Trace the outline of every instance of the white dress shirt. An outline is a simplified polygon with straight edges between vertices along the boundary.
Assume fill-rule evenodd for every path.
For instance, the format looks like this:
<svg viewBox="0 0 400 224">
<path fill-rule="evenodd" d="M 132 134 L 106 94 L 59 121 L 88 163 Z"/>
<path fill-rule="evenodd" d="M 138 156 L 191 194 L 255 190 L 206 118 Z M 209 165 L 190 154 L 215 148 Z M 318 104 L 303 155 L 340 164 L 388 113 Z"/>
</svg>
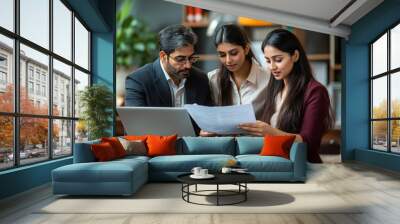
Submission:
<svg viewBox="0 0 400 224">
<path fill-rule="evenodd" d="M 164 68 L 160 60 L 160 64 L 163 72 L 170 88 L 171 92 L 172 105 L 174 105 L 174 107 L 182 107 L 185 103 L 185 86 L 186 78 L 180 81 L 179 86 L 176 85 Z"/>
<path fill-rule="evenodd" d="M 266 90 L 270 77 L 270 72 L 263 68 L 261 66 L 257 61 L 253 59 L 251 68 L 248 76 L 245 82 L 244 81 L 238 89 L 232 77 L 230 79 L 233 88 L 232 95 L 233 105 L 246 104 L 252 104 L 257 119 L 260 119 L 263 113 L 265 104 L 266 94 Z M 219 68 L 209 72 L 208 76 L 211 89 L 213 101 L 215 105 L 221 105 L 222 103 L 220 86 L 219 81 L 219 74 L 218 76 Z"/>
<path fill-rule="evenodd" d="M 278 117 L 281 110 L 282 105 L 285 99 L 286 95 L 282 97 L 282 93 L 278 93 L 276 97 L 275 104 L 275 113 L 271 116 L 270 125 L 275 128 L 277 128 Z"/>
</svg>

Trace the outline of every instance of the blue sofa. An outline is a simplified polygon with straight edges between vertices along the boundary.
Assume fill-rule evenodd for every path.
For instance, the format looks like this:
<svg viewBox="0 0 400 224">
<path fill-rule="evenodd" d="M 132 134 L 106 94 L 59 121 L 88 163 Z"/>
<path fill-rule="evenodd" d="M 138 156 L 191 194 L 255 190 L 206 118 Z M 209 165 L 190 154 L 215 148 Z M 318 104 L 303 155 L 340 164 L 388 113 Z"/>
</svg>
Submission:
<svg viewBox="0 0 400 224">
<path fill-rule="evenodd" d="M 212 172 L 217 172 L 231 159 L 237 160 L 240 167 L 247 168 L 249 172 L 255 176 L 257 182 L 304 182 L 306 178 L 307 158 L 306 145 L 302 143 L 294 143 L 291 148 L 289 160 L 281 157 L 258 155 L 263 145 L 263 137 L 183 137 L 178 140 L 176 145 L 177 155 L 151 157 L 141 156 L 129 156 L 116 160 L 104 162 L 96 162 L 89 145 L 100 142 L 96 141 L 75 144 L 74 163 L 56 169 L 52 171 L 53 194 L 84 195 L 131 195 L 147 182 L 175 181 L 178 175 L 189 172 L 194 167 L 199 166 L 208 169 Z"/>
</svg>

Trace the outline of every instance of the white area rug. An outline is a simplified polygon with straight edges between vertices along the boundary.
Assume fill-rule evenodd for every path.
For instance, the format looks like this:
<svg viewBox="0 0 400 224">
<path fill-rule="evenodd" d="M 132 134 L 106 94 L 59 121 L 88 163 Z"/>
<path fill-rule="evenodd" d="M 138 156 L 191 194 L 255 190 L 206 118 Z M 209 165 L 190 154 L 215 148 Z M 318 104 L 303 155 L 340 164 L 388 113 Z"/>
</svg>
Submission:
<svg viewBox="0 0 400 224">
<path fill-rule="evenodd" d="M 150 183 L 142 187 L 140 191 L 133 196 L 129 197 L 73 197 L 69 196 L 59 197 L 50 203 L 39 209 L 36 213 L 58 213 L 89 214 L 106 213 L 110 214 L 127 213 L 360 213 L 360 209 L 330 192 L 324 188 L 315 184 L 294 184 L 290 183 L 286 184 L 278 183 L 266 184 L 264 183 L 248 185 L 249 189 L 247 201 L 236 205 L 218 206 L 208 206 L 191 204 L 182 200 L 181 195 L 181 184 L 175 183 Z M 193 201 L 204 203 L 215 203 L 215 197 L 192 197 Z M 201 185 L 198 190 L 202 190 L 216 188 L 212 185 Z M 223 202 L 228 202 L 237 198 L 230 198 L 226 197 Z"/>
</svg>

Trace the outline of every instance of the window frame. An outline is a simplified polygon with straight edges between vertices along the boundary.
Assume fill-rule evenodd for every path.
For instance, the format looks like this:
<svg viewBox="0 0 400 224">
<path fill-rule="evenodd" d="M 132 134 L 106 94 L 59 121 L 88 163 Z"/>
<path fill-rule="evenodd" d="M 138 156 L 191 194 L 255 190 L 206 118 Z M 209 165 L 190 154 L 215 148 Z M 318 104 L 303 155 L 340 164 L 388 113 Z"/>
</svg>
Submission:
<svg viewBox="0 0 400 224">
<path fill-rule="evenodd" d="M 14 156 L 13 166 L 0 168 L 0 172 L 3 171 L 45 162 L 50 160 L 63 158 L 73 156 L 75 139 L 75 126 L 80 117 L 75 117 L 75 107 L 71 108 L 71 114 L 63 116 L 60 114 L 59 116 L 53 115 L 53 78 L 54 74 L 53 63 L 54 59 L 71 67 L 71 104 L 74 105 L 76 92 L 74 87 L 75 77 L 75 69 L 88 75 L 89 79 L 88 87 L 92 85 L 92 67 L 91 56 L 92 42 L 91 44 L 92 31 L 78 14 L 72 8 L 65 0 L 59 0 L 71 13 L 70 24 L 71 22 L 71 58 L 68 59 L 54 52 L 53 45 L 53 25 L 54 21 L 53 12 L 53 0 L 47 0 L 49 5 L 49 50 L 27 39 L 20 35 L 20 0 L 13 0 L 14 19 L 14 32 L 0 26 L 0 34 L 13 40 L 12 69 L 11 69 L 14 80 L 14 108 L 13 112 L 4 112 L 0 111 L 0 116 L 11 116 L 13 120 L 13 158 Z M 48 56 L 48 71 L 45 90 L 45 94 L 48 98 L 48 111 L 46 115 L 21 113 L 20 108 L 20 89 L 21 85 L 20 74 L 21 66 L 20 45 L 22 44 Z M 47 147 L 48 153 L 43 159 L 37 162 L 32 162 L 21 164 L 20 151 L 20 118 L 43 118 L 47 119 L 48 125 Z M 57 156 L 53 155 L 55 147 L 53 145 L 53 124 L 58 120 L 67 121 L 71 121 L 71 139 L 70 143 L 71 153 L 67 155 Z M 88 32 L 88 70 L 75 63 L 75 27 L 74 23 L 75 18 L 81 23 Z M 33 67 L 33 80 L 30 76 L 30 70 L 31 66 L 27 62 L 26 75 L 26 82 L 32 81 L 34 86 L 34 92 L 36 92 L 35 85 L 40 83 L 40 87 L 43 86 L 41 77 L 43 70 L 39 71 L 39 80 L 36 79 L 37 68 Z M 39 96 L 43 97 L 40 90 Z M 28 83 L 26 85 L 28 91 Z"/>
<path fill-rule="evenodd" d="M 400 117 L 392 117 L 392 102 L 391 95 L 392 87 L 391 82 L 392 76 L 399 72 L 400 72 L 400 67 L 391 69 L 391 34 L 391 30 L 397 26 L 400 26 L 400 21 L 398 21 L 389 27 L 385 29 L 385 31 L 380 34 L 368 44 L 369 50 L 369 133 L 369 150 L 384 152 L 394 154 L 400 154 L 400 152 L 392 152 L 392 121 L 400 121 Z M 382 77 L 386 77 L 387 95 L 387 103 L 386 107 L 387 113 L 385 118 L 373 118 L 373 92 L 374 90 L 373 81 L 377 79 Z M 373 44 L 386 34 L 387 36 L 387 50 L 386 54 L 387 56 L 387 60 L 386 71 L 382 73 L 374 75 L 373 72 Z M 381 150 L 374 148 L 373 123 L 373 122 L 377 121 L 386 121 L 386 136 L 387 134 L 386 143 L 386 151 Z M 400 57 L 400 51 L 398 55 Z"/>
</svg>

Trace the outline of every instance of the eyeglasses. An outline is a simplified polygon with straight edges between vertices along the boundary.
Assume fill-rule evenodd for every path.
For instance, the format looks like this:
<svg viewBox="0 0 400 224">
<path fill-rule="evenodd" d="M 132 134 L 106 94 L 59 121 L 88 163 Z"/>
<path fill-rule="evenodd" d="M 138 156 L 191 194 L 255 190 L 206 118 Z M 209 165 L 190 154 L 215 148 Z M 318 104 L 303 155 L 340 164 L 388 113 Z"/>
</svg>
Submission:
<svg viewBox="0 0 400 224">
<path fill-rule="evenodd" d="M 199 59 L 200 58 L 199 56 L 195 56 L 195 55 L 189 57 L 183 56 L 172 57 L 169 54 L 168 57 L 172 59 L 177 63 L 180 64 L 185 64 L 187 60 L 190 64 L 196 63 Z"/>
</svg>

